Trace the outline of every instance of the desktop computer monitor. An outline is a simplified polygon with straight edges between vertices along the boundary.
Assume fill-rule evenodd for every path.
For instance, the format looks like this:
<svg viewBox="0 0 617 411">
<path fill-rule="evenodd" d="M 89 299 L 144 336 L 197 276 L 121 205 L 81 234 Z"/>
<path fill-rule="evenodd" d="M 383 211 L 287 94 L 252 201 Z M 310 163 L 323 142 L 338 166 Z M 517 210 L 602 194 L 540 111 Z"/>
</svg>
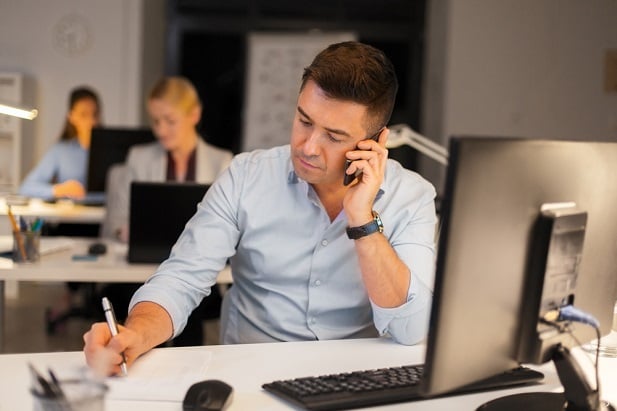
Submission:
<svg viewBox="0 0 617 411">
<path fill-rule="evenodd" d="M 543 362 L 550 358 L 554 347 L 577 345 L 564 333 L 555 332 L 538 338 L 539 313 L 526 307 L 544 308 L 541 299 L 553 290 L 538 290 L 545 284 L 555 288 L 563 303 L 570 303 L 599 319 L 603 335 L 610 330 L 614 305 L 617 298 L 617 182 L 617 143 L 558 141 L 505 138 L 453 137 L 450 142 L 450 157 L 442 209 L 434 294 L 425 364 L 424 389 L 427 395 L 438 395 L 515 367 L 521 362 Z M 566 209 L 575 211 L 579 231 L 562 246 L 574 265 L 561 261 L 569 270 L 566 274 L 568 281 L 560 282 L 545 276 L 543 268 L 537 269 L 538 251 L 546 250 L 546 235 L 538 232 L 543 205 L 568 204 Z M 587 342 L 596 336 L 593 328 L 575 322 L 570 327 L 578 341 Z"/>
<path fill-rule="evenodd" d="M 122 163 L 125 161 L 130 148 L 134 145 L 155 141 L 154 135 L 150 129 L 146 128 L 95 128 L 92 132 L 88 163 L 87 178 L 87 189 L 88 193 L 101 193 L 105 191 L 107 175 L 109 169 L 113 164 Z"/>
</svg>

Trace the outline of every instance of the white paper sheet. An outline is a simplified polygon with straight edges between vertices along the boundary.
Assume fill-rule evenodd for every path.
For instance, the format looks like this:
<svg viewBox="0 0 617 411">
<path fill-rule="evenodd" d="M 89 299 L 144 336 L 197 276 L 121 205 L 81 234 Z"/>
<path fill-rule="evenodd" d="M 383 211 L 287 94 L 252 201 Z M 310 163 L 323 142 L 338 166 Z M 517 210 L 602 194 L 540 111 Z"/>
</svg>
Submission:
<svg viewBox="0 0 617 411">
<path fill-rule="evenodd" d="M 146 399 L 153 401 L 182 401 L 186 392 L 190 386 L 196 382 L 206 379 L 206 371 L 211 359 L 211 352 L 202 350 L 164 349 L 162 350 L 153 350 L 141 357 L 129 368 L 127 377 L 110 377 L 105 380 L 110 389 L 107 395 L 107 399 L 138 400 Z"/>
</svg>

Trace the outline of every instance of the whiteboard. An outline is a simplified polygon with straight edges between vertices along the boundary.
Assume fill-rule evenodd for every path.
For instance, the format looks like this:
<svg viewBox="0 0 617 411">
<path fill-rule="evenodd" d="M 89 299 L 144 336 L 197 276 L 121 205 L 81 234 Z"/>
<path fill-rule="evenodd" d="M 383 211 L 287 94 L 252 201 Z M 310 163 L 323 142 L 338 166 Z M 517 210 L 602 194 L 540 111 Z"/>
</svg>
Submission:
<svg viewBox="0 0 617 411">
<path fill-rule="evenodd" d="M 331 44 L 343 41 L 355 40 L 357 36 L 349 32 L 325 33 L 260 33 L 249 33 L 247 41 L 248 45 L 247 71 L 244 104 L 242 151 L 248 151 L 260 148 L 268 148 L 289 143 L 303 69 L 311 63 L 316 54 Z"/>
</svg>

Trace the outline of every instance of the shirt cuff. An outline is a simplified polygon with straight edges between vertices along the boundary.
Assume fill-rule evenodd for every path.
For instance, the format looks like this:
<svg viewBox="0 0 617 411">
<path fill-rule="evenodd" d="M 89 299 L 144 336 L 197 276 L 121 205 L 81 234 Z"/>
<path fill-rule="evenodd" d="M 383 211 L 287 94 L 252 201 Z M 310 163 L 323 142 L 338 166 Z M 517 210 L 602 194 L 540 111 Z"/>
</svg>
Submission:
<svg viewBox="0 0 617 411">
<path fill-rule="evenodd" d="M 423 285 L 421 281 L 412 279 L 408 296 L 408 301 L 398 307 L 388 308 L 381 307 L 371 302 L 374 318 L 375 325 L 380 335 L 384 335 L 389 333 L 394 340 L 402 344 L 409 345 L 416 344 L 422 341 L 426 338 L 430 316 L 432 297 L 432 293 L 430 289 Z"/>
<path fill-rule="evenodd" d="M 167 311 L 171 319 L 173 331 L 171 338 L 174 338 L 182 332 L 187 322 L 187 316 L 184 315 L 182 307 L 175 303 L 173 298 L 164 292 L 163 292 L 154 285 L 150 284 L 147 284 L 140 287 L 133 296 L 129 304 L 129 313 L 133 308 L 134 306 L 141 302 L 152 302 L 160 306 Z"/>
</svg>

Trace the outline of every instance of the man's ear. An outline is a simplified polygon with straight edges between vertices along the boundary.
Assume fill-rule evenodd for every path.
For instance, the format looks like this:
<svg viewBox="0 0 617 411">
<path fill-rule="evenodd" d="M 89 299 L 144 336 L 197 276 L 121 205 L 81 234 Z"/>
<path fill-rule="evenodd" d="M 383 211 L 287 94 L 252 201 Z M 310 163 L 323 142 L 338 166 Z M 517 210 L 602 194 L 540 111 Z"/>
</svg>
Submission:
<svg viewBox="0 0 617 411">
<path fill-rule="evenodd" d="M 386 126 L 384 126 L 380 133 L 379 137 L 378 138 L 378 142 L 380 146 L 385 147 L 387 141 L 388 135 L 390 131 Z"/>
</svg>

